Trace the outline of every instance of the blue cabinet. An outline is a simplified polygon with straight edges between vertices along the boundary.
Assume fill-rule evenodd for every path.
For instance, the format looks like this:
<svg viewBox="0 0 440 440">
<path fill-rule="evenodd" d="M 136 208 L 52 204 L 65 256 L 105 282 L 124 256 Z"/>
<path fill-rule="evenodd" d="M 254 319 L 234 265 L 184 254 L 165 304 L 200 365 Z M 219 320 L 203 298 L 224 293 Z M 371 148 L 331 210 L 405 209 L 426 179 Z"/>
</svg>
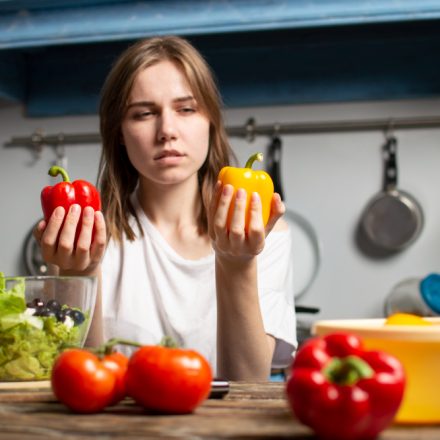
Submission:
<svg viewBox="0 0 440 440">
<path fill-rule="evenodd" d="M 186 36 L 202 51 L 215 71 L 226 106 L 271 105 L 336 101 L 420 98 L 440 95 L 440 1 L 414 0 L 351 1 L 301 0 L 284 1 L 254 0 L 207 1 L 191 0 L 136 1 L 86 0 L 65 1 L 59 0 L 0 0 L 0 98 L 24 102 L 28 116 L 96 113 L 102 81 L 114 59 L 124 48 L 137 39 L 158 34 L 176 34 Z"/>
</svg>

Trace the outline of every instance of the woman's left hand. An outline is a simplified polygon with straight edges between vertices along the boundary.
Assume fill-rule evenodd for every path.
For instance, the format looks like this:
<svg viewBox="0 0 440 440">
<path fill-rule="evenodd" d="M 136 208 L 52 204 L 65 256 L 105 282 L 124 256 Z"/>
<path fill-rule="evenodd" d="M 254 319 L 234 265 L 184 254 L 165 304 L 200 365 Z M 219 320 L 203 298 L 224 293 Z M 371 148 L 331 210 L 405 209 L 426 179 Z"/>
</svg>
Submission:
<svg viewBox="0 0 440 440">
<path fill-rule="evenodd" d="M 231 259 L 244 258 L 248 259 L 257 255 L 263 250 L 266 237 L 279 219 L 285 213 L 285 207 L 279 195 L 274 193 L 271 204 L 270 216 L 266 228 L 263 222 L 261 200 L 258 193 L 247 194 L 246 190 L 240 188 L 236 190 L 236 194 L 234 199 L 234 187 L 228 184 L 223 186 L 221 182 L 217 182 L 213 198 L 208 213 L 208 227 L 213 246 L 217 254 Z M 251 197 L 249 211 L 249 222 L 247 232 L 245 228 L 246 204 L 247 197 Z M 233 213 L 229 228 L 227 227 L 230 204 L 234 202 Z"/>
</svg>

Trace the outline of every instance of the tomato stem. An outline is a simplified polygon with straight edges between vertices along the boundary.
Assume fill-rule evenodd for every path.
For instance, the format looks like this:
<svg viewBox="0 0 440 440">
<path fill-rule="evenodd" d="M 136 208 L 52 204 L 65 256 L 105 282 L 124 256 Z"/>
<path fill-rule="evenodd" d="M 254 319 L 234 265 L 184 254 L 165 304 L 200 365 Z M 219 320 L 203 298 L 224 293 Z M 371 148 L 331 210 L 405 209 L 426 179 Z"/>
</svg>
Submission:
<svg viewBox="0 0 440 440">
<path fill-rule="evenodd" d="M 103 345 L 104 352 L 105 354 L 109 354 L 113 352 L 113 349 L 115 345 L 126 345 L 136 347 L 141 347 L 146 344 L 143 344 L 132 341 L 128 340 L 125 339 L 113 338 L 109 340 Z"/>
<path fill-rule="evenodd" d="M 177 343 L 171 336 L 165 335 L 161 340 L 159 344 L 161 346 L 169 348 L 178 348 L 178 344 Z"/>
<path fill-rule="evenodd" d="M 263 162 L 263 153 L 259 152 L 260 153 L 256 153 L 250 156 L 246 163 L 245 168 L 252 168 L 253 165 L 255 161 Z"/>
<path fill-rule="evenodd" d="M 61 175 L 63 179 L 64 182 L 70 182 L 70 179 L 66 170 L 63 168 L 59 166 L 54 165 L 49 169 L 48 174 L 53 177 L 56 177 L 57 175 Z"/>
<path fill-rule="evenodd" d="M 88 348 L 88 350 L 100 356 L 108 355 L 114 352 L 114 345 L 124 345 L 131 346 L 140 348 L 146 345 L 144 344 L 125 339 L 116 338 L 112 338 L 103 344 L 95 348 Z M 171 348 L 176 348 L 179 346 L 171 336 L 165 335 L 163 337 L 158 345 L 161 346 Z"/>
</svg>

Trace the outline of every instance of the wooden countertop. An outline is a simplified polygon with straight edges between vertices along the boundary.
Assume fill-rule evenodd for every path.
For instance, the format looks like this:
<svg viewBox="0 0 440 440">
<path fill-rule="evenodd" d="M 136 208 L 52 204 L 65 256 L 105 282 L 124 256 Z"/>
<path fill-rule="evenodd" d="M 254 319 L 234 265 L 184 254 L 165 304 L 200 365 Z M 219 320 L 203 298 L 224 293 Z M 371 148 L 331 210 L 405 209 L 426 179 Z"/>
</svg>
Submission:
<svg viewBox="0 0 440 440">
<path fill-rule="evenodd" d="M 270 439 L 289 438 L 314 440 L 310 430 L 294 419 L 283 396 L 284 384 L 275 382 L 261 383 L 248 383 L 236 382 L 231 384 L 229 395 L 221 399 L 209 399 L 191 415 L 172 416 L 151 414 L 143 410 L 128 399 L 116 406 L 108 409 L 101 413 L 90 415 L 80 415 L 72 413 L 64 406 L 56 401 L 47 385 L 32 389 L 0 389 L 0 439 L 16 440 L 61 438 L 66 440 L 83 439 L 177 438 L 204 439 Z M 440 426 L 400 426 L 396 425 L 383 432 L 379 439 L 384 440 L 432 440 L 440 438 Z"/>
</svg>

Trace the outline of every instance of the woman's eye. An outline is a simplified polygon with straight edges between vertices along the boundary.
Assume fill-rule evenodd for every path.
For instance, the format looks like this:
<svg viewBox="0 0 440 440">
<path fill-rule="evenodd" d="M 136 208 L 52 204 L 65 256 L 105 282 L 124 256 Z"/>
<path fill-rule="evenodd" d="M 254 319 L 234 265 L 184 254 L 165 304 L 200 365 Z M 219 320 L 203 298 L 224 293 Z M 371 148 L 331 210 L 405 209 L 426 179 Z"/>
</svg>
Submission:
<svg viewBox="0 0 440 440">
<path fill-rule="evenodd" d="M 196 110 L 194 108 L 190 107 L 184 107 L 179 110 L 179 112 L 186 114 L 194 113 Z"/>
<path fill-rule="evenodd" d="M 135 119 L 142 119 L 147 118 L 153 115 L 155 113 L 152 111 L 142 111 L 144 112 L 135 113 L 134 116 Z"/>
</svg>

